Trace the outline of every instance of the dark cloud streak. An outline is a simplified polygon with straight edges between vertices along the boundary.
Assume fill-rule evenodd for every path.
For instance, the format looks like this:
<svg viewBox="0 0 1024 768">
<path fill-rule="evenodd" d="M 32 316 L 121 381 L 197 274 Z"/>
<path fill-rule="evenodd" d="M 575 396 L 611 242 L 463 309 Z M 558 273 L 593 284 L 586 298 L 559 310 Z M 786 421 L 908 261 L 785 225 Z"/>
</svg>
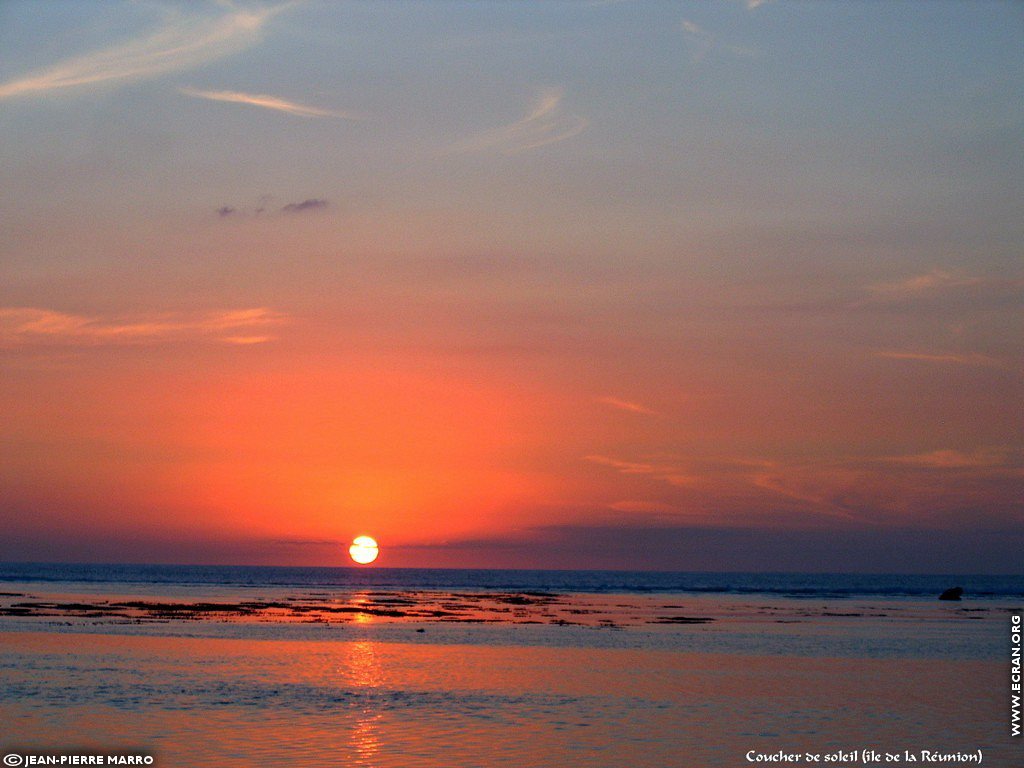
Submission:
<svg viewBox="0 0 1024 768">
<path fill-rule="evenodd" d="M 272 197 L 264 194 L 259 200 L 255 208 L 239 208 L 233 205 L 225 204 L 215 210 L 220 218 L 260 216 L 268 211 L 267 206 Z M 328 200 L 321 198 L 310 198 L 297 202 L 287 203 L 277 211 L 282 214 L 299 214 L 318 211 L 328 208 L 330 204 Z"/>
<path fill-rule="evenodd" d="M 325 209 L 329 205 L 328 200 L 316 198 L 310 198 L 297 203 L 291 203 L 287 204 L 281 208 L 281 213 L 300 213 L 310 211 Z"/>
</svg>

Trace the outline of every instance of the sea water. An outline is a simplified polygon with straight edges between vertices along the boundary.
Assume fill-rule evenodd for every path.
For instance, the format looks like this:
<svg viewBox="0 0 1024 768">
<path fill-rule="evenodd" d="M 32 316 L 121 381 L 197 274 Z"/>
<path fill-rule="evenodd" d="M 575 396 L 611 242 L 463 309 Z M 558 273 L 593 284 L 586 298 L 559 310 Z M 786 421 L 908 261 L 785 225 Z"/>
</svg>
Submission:
<svg viewBox="0 0 1024 768">
<path fill-rule="evenodd" d="M 456 766 L 743 766 L 748 753 L 840 754 L 870 748 L 881 752 L 983 752 L 984 764 L 1001 768 L 1020 765 L 1021 743 L 1008 737 L 1008 620 L 1024 601 L 1024 579 L 1018 577 L 659 573 L 10 564 L 0 566 L 0 631 L 0 749 L 6 754 L 128 753 L 149 755 L 164 766 Z M 961 602 L 938 601 L 938 593 L 957 584 L 966 590 Z"/>
<path fill-rule="evenodd" d="M 597 593 L 653 593 L 763 595 L 797 598 L 840 598 L 932 599 L 951 586 L 964 585 L 971 600 L 1021 599 L 1024 595 L 1024 575 L 879 574 L 735 573 L 584 570 L 514 570 L 323 567 L 208 566 L 36 563 L 0 563 L 0 582 L 51 583 L 74 586 L 74 592 L 109 591 L 115 584 L 120 591 L 143 593 L 157 584 L 169 594 L 179 591 L 195 595 L 195 590 L 237 590 L 273 587 L 306 589 L 325 588 L 350 588 L 538 590 Z"/>
</svg>

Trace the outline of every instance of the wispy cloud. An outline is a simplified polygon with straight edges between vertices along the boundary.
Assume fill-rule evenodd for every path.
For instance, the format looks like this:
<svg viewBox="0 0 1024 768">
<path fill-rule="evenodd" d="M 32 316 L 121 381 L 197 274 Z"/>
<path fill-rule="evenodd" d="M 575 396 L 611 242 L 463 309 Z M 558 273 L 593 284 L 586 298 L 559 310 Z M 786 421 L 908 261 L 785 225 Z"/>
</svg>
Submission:
<svg viewBox="0 0 1024 768">
<path fill-rule="evenodd" d="M 883 523 L 944 514 L 951 510 L 966 510 L 988 505 L 995 509 L 1008 503 L 1020 504 L 1009 485 L 1023 476 L 1020 452 L 1004 445 L 966 449 L 942 449 L 907 455 L 851 456 L 775 462 L 773 466 L 748 474 L 747 479 L 753 486 L 799 503 L 815 514 L 828 514 L 873 523 Z"/>
<path fill-rule="evenodd" d="M 978 353 L 926 353 L 911 351 L 881 351 L 874 353 L 876 357 L 898 360 L 936 364 L 946 364 L 1000 368 L 1006 367 L 1003 362 L 990 356 Z"/>
<path fill-rule="evenodd" d="M 146 316 L 107 318 L 71 314 L 47 309 L 20 307 L 0 308 L 0 347 L 11 348 L 43 344 L 59 344 L 89 346 L 125 344 L 142 344 L 187 339 L 210 339 L 226 343 L 247 345 L 271 341 L 274 336 L 252 333 L 257 329 L 264 329 L 287 321 L 286 315 L 267 308 L 255 308 L 209 312 L 197 315 L 173 314 Z"/>
<path fill-rule="evenodd" d="M 1007 451 L 1003 449 L 986 448 L 967 452 L 953 449 L 938 450 L 925 453 L 902 456 L 887 457 L 884 461 L 891 463 L 928 469 L 974 469 L 1000 467 L 1006 465 Z"/>
<path fill-rule="evenodd" d="M 897 281 L 874 284 L 868 287 L 869 291 L 879 297 L 894 298 L 904 298 L 910 296 L 919 296 L 941 291 L 978 285 L 984 282 L 982 278 L 959 275 L 940 269 L 935 269 L 926 273 L 905 278 Z"/>
<path fill-rule="evenodd" d="M 177 12 L 170 13 L 163 28 L 142 39 L 68 59 L 51 66 L 0 84 L 0 99 L 42 94 L 57 90 L 113 81 L 127 82 L 190 68 L 242 50 L 257 42 L 264 24 L 288 4 L 249 10 L 226 5 L 217 6 L 224 9 L 215 15 L 196 12 L 194 4 L 187 15 Z"/>
<path fill-rule="evenodd" d="M 450 151 L 461 153 L 470 153 L 490 150 L 508 154 L 516 154 L 574 138 L 583 132 L 590 123 L 586 118 L 566 111 L 562 108 L 563 90 L 559 88 L 548 88 L 543 91 L 526 116 L 512 124 L 477 134 L 455 145 Z"/>
<path fill-rule="evenodd" d="M 192 97 L 215 101 L 240 104 L 278 111 L 305 118 L 322 117 L 332 117 L 350 120 L 363 120 L 368 119 L 366 115 L 354 112 L 325 109 L 303 105 L 274 96 L 263 94 L 251 94 L 234 91 L 212 91 L 183 87 L 178 89 L 180 93 Z"/>
<path fill-rule="evenodd" d="M 754 486 L 798 501 L 808 502 L 818 506 L 829 506 L 830 502 L 820 488 L 809 488 L 805 478 L 801 478 L 801 482 L 795 482 L 781 471 L 771 471 L 769 472 L 758 472 L 750 475 L 749 480 Z"/>
<path fill-rule="evenodd" d="M 639 403 L 620 399 L 614 397 L 607 396 L 595 398 L 595 402 L 603 404 L 617 409 L 641 414 L 652 415 L 657 415 L 657 413 L 649 408 Z"/>
<path fill-rule="evenodd" d="M 771 497 L 788 499 L 804 509 L 811 519 L 837 518 L 871 524 L 877 524 L 905 513 L 915 497 L 912 486 L 895 477 L 895 473 L 881 473 L 874 469 L 866 468 L 858 462 L 833 461 L 785 462 L 776 463 L 773 468 L 750 474 L 747 479 L 753 487 L 769 493 Z"/>
<path fill-rule="evenodd" d="M 275 337 L 269 336 L 226 336 L 219 339 L 226 343 L 243 346 L 249 345 L 262 344 L 274 340 Z"/>
<path fill-rule="evenodd" d="M 672 464 L 657 464 L 624 460 L 600 455 L 587 455 L 583 459 L 597 464 L 610 467 L 623 474 L 649 476 L 676 486 L 687 486 L 696 482 L 697 478 L 686 473 L 684 469 Z"/>
<path fill-rule="evenodd" d="M 736 56 L 749 57 L 757 56 L 758 52 L 753 49 L 733 44 L 723 40 L 692 21 L 684 18 L 681 23 L 681 28 L 691 52 L 691 59 L 694 64 L 698 63 L 714 50 L 723 50 Z"/>
<path fill-rule="evenodd" d="M 650 515 L 660 515 L 672 513 L 678 511 L 676 507 L 661 502 L 641 500 L 623 500 L 609 504 L 608 507 L 616 511 L 631 513 Z"/>
<path fill-rule="evenodd" d="M 1011 446 L 993 446 L 944 448 L 917 453 L 866 454 L 751 457 L 658 454 L 652 458 L 624 459 L 606 455 L 588 455 L 585 460 L 618 473 L 626 483 L 616 483 L 622 496 L 613 497 L 609 509 L 636 514 L 665 515 L 693 514 L 721 521 L 730 518 L 746 523 L 767 519 L 790 524 L 815 525 L 841 519 L 864 525 L 889 525 L 901 521 L 936 519 L 976 508 L 1019 509 L 1019 480 L 1024 477 L 1023 452 Z M 666 483 L 680 490 L 674 490 L 654 483 Z M 652 481 L 650 486 L 639 484 L 640 479 Z"/>
</svg>

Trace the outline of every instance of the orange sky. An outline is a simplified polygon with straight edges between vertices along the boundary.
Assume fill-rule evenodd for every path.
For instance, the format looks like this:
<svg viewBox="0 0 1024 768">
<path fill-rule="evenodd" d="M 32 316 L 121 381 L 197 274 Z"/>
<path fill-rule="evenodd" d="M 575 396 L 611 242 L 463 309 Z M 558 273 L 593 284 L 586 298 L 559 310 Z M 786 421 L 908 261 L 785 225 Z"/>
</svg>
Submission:
<svg viewBox="0 0 1024 768">
<path fill-rule="evenodd" d="M 1019 6 L 674 5 L 352 6 L 310 3 L 163 7 L 9 4 L 0 9 L 2 135 L 0 282 L 0 559 L 342 564 L 352 536 L 370 532 L 382 542 L 381 565 L 767 569 L 1011 570 L 1024 533 L 1022 425 L 1021 128 Z M 881 22 L 893 38 L 871 39 Z"/>
</svg>

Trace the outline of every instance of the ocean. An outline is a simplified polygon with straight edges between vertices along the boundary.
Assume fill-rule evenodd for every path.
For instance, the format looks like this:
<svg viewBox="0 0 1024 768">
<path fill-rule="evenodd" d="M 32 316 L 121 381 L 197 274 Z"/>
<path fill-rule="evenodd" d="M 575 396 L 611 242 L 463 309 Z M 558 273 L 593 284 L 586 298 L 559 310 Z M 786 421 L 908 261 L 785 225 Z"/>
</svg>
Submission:
<svg viewBox="0 0 1024 768">
<path fill-rule="evenodd" d="M 839 766 L 887 765 L 885 755 L 959 755 L 947 764 L 1023 765 L 1021 740 L 1009 736 L 1009 622 L 1024 604 L 1024 576 L 692 573 L 233 567 L 0 563 L 0 752 L 22 756 L 88 754 L 145 756 L 164 766 L 350 765 L 355 766 L 678 766 L 715 768 L 777 762 L 786 754 Z M 952 586 L 964 587 L 962 601 L 939 601 L 938 594 Z"/>
<path fill-rule="evenodd" d="M 110 564 L 0 563 L 0 582 L 35 582 L 68 584 L 84 590 L 116 587 L 144 591 L 157 584 L 168 589 L 205 587 L 220 588 L 343 588 L 546 590 L 575 593 L 652 593 L 760 595 L 799 598 L 843 598 L 932 599 L 950 586 L 967 585 L 970 599 L 1024 599 L 1024 575 L 916 575 L 666 572 L 649 571 L 432 569 L 360 567 L 285 567 Z"/>
</svg>

